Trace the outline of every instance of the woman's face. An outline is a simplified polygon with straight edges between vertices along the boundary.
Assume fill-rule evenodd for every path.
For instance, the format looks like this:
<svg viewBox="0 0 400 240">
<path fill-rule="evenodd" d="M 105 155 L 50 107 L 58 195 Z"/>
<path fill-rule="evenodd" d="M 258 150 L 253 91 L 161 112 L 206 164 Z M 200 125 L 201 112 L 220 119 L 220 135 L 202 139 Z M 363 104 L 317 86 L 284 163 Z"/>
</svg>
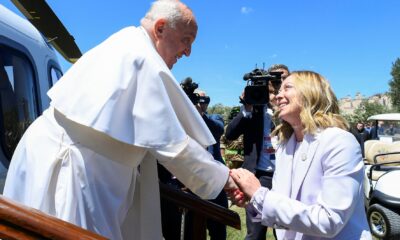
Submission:
<svg viewBox="0 0 400 240">
<path fill-rule="evenodd" d="M 292 126 L 297 126 L 301 125 L 300 114 L 302 107 L 301 100 L 298 96 L 298 93 L 294 85 L 292 76 L 290 76 L 283 81 L 278 95 L 276 96 L 279 113 L 279 118 L 280 118 L 287 122 Z"/>
</svg>

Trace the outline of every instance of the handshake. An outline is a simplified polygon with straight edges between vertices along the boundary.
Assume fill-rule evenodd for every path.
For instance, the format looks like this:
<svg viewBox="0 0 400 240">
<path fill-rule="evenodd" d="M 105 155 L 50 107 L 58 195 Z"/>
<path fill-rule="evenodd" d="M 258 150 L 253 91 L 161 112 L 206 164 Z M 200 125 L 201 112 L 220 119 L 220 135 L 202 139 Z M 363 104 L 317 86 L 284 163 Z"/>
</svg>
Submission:
<svg viewBox="0 0 400 240">
<path fill-rule="evenodd" d="M 227 193 L 228 196 L 232 203 L 240 207 L 245 207 L 250 200 L 254 194 L 261 186 L 259 181 L 254 174 L 247 170 L 242 168 L 237 169 L 230 169 L 230 175 L 224 189 Z"/>
</svg>

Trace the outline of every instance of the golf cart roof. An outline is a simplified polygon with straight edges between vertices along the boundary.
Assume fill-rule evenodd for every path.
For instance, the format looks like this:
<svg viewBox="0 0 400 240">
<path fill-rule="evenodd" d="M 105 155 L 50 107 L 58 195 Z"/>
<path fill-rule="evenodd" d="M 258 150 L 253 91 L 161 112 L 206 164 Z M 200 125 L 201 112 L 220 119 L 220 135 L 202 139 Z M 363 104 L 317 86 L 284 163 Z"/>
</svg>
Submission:
<svg viewBox="0 0 400 240">
<path fill-rule="evenodd" d="M 400 121 L 400 113 L 388 113 L 384 114 L 380 114 L 371 116 L 367 119 L 368 121 L 375 120 L 379 120 L 396 121 Z"/>
</svg>

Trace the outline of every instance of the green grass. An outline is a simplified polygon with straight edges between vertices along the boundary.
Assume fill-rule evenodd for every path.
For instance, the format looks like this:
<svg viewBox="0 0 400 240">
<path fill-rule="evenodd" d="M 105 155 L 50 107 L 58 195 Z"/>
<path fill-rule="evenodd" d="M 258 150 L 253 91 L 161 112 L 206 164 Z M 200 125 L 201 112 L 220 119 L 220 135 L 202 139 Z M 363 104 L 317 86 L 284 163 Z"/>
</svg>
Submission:
<svg viewBox="0 0 400 240">
<path fill-rule="evenodd" d="M 230 206 L 230 210 L 237 212 L 239 214 L 241 222 L 241 230 L 239 230 L 229 227 L 227 227 L 227 240 L 242 240 L 245 238 L 247 230 L 246 225 L 246 216 L 244 208 L 240 208 L 236 206 L 232 206 L 231 208 Z M 267 240 L 273 240 L 275 239 L 270 228 L 268 228 L 267 236 Z"/>
<path fill-rule="evenodd" d="M 243 208 L 240 208 L 234 205 L 235 206 L 230 207 L 230 210 L 237 212 L 239 214 L 241 221 L 241 230 L 238 230 L 231 227 L 227 227 L 227 240 L 242 240 L 245 238 L 247 229 L 246 226 L 246 217 L 245 212 Z M 271 228 L 268 228 L 267 236 L 267 240 L 273 240 L 275 239 L 272 233 L 272 232 Z M 374 237 L 371 239 L 375 240 L 379 240 L 380 239 Z"/>
</svg>

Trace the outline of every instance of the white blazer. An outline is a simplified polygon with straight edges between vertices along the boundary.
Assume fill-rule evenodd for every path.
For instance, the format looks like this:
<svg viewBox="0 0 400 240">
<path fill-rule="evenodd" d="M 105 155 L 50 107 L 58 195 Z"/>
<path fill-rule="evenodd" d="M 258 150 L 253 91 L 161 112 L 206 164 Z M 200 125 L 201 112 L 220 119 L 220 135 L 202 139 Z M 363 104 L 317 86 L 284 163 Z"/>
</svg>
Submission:
<svg viewBox="0 0 400 240">
<path fill-rule="evenodd" d="M 261 221 L 265 225 L 277 228 L 278 239 L 333 239 L 342 240 L 371 239 L 363 203 L 363 174 L 364 168 L 359 145 L 353 135 L 348 132 L 338 128 L 328 128 L 315 135 L 306 134 L 294 160 L 293 158 L 296 145 L 296 140 L 293 134 L 287 143 L 279 146 L 277 150 L 277 158 L 272 190 L 267 192 L 264 199 Z M 292 164 L 295 159 L 296 163 L 294 170 Z"/>
</svg>

